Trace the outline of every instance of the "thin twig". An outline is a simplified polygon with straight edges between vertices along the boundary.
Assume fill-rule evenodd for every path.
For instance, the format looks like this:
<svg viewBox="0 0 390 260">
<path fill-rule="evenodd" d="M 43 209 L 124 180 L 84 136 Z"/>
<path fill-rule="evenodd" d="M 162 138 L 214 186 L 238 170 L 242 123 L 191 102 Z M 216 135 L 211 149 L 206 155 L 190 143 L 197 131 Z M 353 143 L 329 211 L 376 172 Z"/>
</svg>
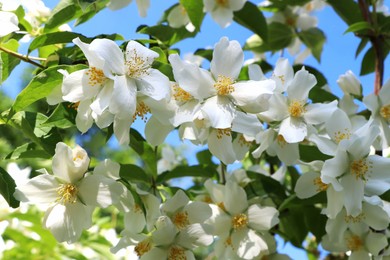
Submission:
<svg viewBox="0 0 390 260">
<path fill-rule="evenodd" d="M 8 49 L 2 46 L 0 46 L 0 51 L 2 51 L 19 59 L 31 64 L 40 68 L 45 69 L 45 66 L 41 65 L 41 64 L 34 61 L 35 60 L 45 61 L 47 59 L 36 57 L 30 57 L 26 55 L 23 55 L 21 54 Z"/>
</svg>

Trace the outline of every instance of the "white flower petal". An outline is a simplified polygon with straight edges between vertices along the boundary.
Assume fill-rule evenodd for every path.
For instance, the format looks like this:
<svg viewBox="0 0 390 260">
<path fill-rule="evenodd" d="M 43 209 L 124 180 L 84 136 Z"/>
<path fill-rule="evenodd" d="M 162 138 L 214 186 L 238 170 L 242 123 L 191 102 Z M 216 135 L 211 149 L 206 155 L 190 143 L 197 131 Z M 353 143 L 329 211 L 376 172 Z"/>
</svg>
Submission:
<svg viewBox="0 0 390 260">
<path fill-rule="evenodd" d="M 124 218 L 125 230 L 129 230 L 131 234 L 137 234 L 142 232 L 142 231 L 145 227 L 146 223 L 145 216 L 141 208 L 133 208 L 132 210 L 126 213 L 125 212 Z"/>
<path fill-rule="evenodd" d="M 302 174 L 297 181 L 294 190 L 295 191 L 297 196 L 301 199 L 305 199 L 313 196 L 319 192 L 318 188 L 315 184 L 315 179 L 320 177 L 320 174 L 317 172 L 309 172 Z"/>
<path fill-rule="evenodd" d="M 110 112 L 114 114 L 120 118 L 131 118 L 134 114 L 136 110 L 136 106 L 137 102 L 136 94 L 137 88 L 134 80 L 129 78 L 125 76 L 116 76 L 114 84 L 114 90 L 113 90 L 109 108 Z"/>
<path fill-rule="evenodd" d="M 188 204 L 189 200 L 188 196 L 182 190 L 178 190 L 173 197 L 169 199 L 162 205 L 161 209 L 168 214 L 172 214 L 181 209 Z"/>
<path fill-rule="evenodd" d="M 328 120 L 330 116 L 337 108 L 337 100 L 335 100 L 330 103 L 324 104 L 308 104 L 306 107 L 306 111 L 303 116 L 305 120 L 308 124 L 318 124 L 323 123 L 327 120 Z"/>
<path fill-rule="evenodd" d="M 221 130 L 215 129 L 213 129 L 210 133 L 209 137 L 208 138 L 208 147 L 211 153 L 215 156 L 225 164 L 227 165 L 232 163 L 236 161 L 236 154 L 234 153 L 231 134 L 227 135 L 223 133 L 217 132 Z"/>
<path fill-rule="evenodd" d="M 296 73 L 293 80 L 287 88 L 287 92 L 289 99 L 291 99 L 299 101 L 306 101 L 308 97 L 309 92 L 317 83 L 315 76 L 307 71 L 303 68 Z"/>
<path fill-rule="evenodd" d="M 281 123 L 279 131 L 279 134 L 283 136 L 286 142 L 291 143 L 295 143 L 303 141 L 304 139 L 307 135 L 307 126 L 305 122 L 301 119 L 299 118 L 295 118 L 289 117 L 285 119 L 281 122 Z"/>
<path fill-rule="evenodd" d="M 266 231 L 270 229 L 279 223 L 279 219 L 278 218 L 279 213 L 276 208 L 270 207 L 262 207 L 257 204 L 253 204 L 255 205 L 251 205 L 248 209 L 248 223 L 249 227 L 257 231 Z"/>
<path fill-rule="evenodd" d="M 248 203 L 246 194 L 243 188 L 242 188 L 236 183 L 232 181 L 228 181 L 225 186 L 225 190 L 224 205 L 227 211 L 228 212 L 233 216 L 237 214 L 242 213 L 248 208 Z"/>
<path fill-rule="evenodd" d="M 263 238 L 250 229 L 242 229 L 234 232 L 231 237 L 232 239 L 232 244 L 238 256 L 244 259 L 254 259 L 258 256 L 264 251 L 268 251 L 268 247 L 266 243 Z"/>
<path fill-rule="evenodd" d="M 43 203 L 50 203 L 55 201 L 58 197 L 57 189 L 59 188 L 60 184 L 56 180 L 54 176 L 46 174 L 42 174 L 35 177 L 30 180 L 22 185 L 18 185 L 15 190 L 14 197 L 18 200 L 22 202 Z"/>
<path fill-rule="evenodd" d="M 204 113 L 207 118 L 209 119 L 211 127 L 221 129 L 231 128 L 232 122 L 234 118 L 235 110 L 232 103 L 227 97 L 223 96 L 214 96 L 206 100 L 201 109 Z"/>
<path fill-rule="evenodd" d="M 244 55 L 240 43 L 234 40 L 230 42 L 227 37 L 222 37 L 218 43 L 215 46 L 213 53 L 213 58 L 210 65 L 210 70 L 216 80 L 220 76 L 225 76 L 230 78 L 233 80 L 237 78 L 240 72 L 244 59 Z"/>
<path fill-rule="evenodd" d="M 341 178 L 340 183 L 343 187 L 344 193 L 345 194 L 344 199 L 344 204 L 347 211 L 347 215 L 357 216 L 358 215 L 362 212 L 362 203 L 364 196 L 364 183 L 361 179 L 357 179 L 356 177 L 351 174 L 347 174 Z"/>
<path fill-rule="evenodd" d="M 167 101 L 170 97 L 170 83 L 168 77 L 167 77 L 158 70 L 154 69 L 149 69 L 147 74 L 142 76 L 141 78 L 136 79 L 136 84 L 139 91 L 141 93 L 156 100 L 167 99 Z"/>
</svg>

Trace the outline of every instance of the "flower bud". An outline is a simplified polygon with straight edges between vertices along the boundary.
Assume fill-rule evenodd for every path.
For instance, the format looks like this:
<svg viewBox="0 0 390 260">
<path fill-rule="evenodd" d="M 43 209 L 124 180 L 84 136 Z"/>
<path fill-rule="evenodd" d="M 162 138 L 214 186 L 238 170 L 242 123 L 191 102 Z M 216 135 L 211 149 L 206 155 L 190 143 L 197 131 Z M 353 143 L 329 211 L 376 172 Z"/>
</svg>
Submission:
<svg viewBox="0 0 390 260">
<path fill-rule="evenodd" d="M 357 96 L 361 96 L 362 94 L 362 88 L 360 82 L 351 70 L 349 70 L 343 75 L 341 75 L 337 81 L 338 84 L 345 94 L 351 94 Z"/>
</svg>

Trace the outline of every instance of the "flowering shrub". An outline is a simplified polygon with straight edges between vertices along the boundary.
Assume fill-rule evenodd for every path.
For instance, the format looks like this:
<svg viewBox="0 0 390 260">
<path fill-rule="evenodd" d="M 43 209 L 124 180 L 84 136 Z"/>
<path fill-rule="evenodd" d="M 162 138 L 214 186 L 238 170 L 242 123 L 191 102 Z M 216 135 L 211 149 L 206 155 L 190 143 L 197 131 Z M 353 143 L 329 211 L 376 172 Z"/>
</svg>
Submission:
<svg viewBox="0 0 390 260">
<path fill-rule="evenodd" d="M 248 1 L 244 0 L 181 0 L 166 11 L 156 26 L 140 26 L 136 32 L 147 35 L 148 39 L 125 39 L 118 34 L 88 37 L 77 32 L 77 25 L 91 21 L 95 14 L 107 7 L 114 11 L 132 3 L 124 0 L 61 0 L 52 11 L 41 1 L 0 1 L 0 81 L 5 81 L 21 61 L 35 66 L 34 75 L 12 103 L 6 96 L 0 106 L 0 129 L 1 135 L 0 192 L 2 196 L 0 216 L 0 253 L 6 259 L 25 259 L 35 254 L 37 258 L 116 259 L 289 259 L 288 255 L 277 252 L 276 242 L 281 239 L 305 250 L 311 259 L 320 257 L 320 244 L 329 254 L 354 259 L 386 259 L 390 257 L 388 226 L 390 222 L 390 159 L 386 154 L 390 140 L 390 82 L 384 79 L 384 62 L 389 50 L 389 17 L 383 1 L 345 0 Z M 360 80 L 351 70 L 344 73 L 337 81 L 344 96 L 340 97 L 330 92 L 324 74 L 303 62 L 311 54 L 319 63 L 326 38 L 314 14 L 329 5 L 346 22 L 346 33 L 352 32 L 361 39 L 357 55 L 370 45 L 362 61 L 362 75 L 375 72 L 372 94 L 364 94 Z M 209 49 L 200 49 L 190 58 L 181 55 L 176 43 L 199 34 L 205 15 L 209 15 L 223 29 L 235 23 L 254 33 L 244 44 L 224 36 Z M 191 155 L 198 163 L 190 165 L 181 151 L 165 144 L 165 138 L 174 131 L 181 139 L 199 146 L 205 145 L 204 150 Z M 139 14 L 144 17 L 154 4 L 148 0 L 136 0 Z M 140 118 L 146 129 L 141 133 L 134 128 L 134 122 Z M 269 61 L 273 53 L 281 54 L 273 66 Z M 244 51 L 251 52 L 253 59 L 247 60 Z M 67 25 L 68 21 L 77 21 L 72 29 Z M 178 183 L 177 178 L 187 177 L 185 183 Z M 27 53 L 19 46 L 28 43 Z M 239 169 L 229 166 L 241 162 Z M 29 167 L 22 171 L 18 165 Z"/>
</svg>

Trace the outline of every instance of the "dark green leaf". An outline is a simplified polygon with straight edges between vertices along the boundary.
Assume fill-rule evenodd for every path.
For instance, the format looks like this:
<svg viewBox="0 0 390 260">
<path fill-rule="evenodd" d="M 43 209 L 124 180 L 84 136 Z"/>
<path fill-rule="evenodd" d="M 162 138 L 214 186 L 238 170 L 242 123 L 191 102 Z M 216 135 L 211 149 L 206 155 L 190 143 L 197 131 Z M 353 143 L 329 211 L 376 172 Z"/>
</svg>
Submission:
<svg viewBox="0 0 390 260">
<path fill-rule="evenodd" d="M 257 6 L 254 4 L 250 2 L 246 2 L 244 6 L 241 10 L 234 12 L 234 20 L 241 25 L 247 28 L 256 34 L 260 36 L 263 40 L 263 41 L 267 42 L 268 38 L 268 29 L 266 20 L 264 16 Z"/>
<path fill-rule="evenodd" d="M 280 213 L 280 221 L 279 225 L 280 235 L 287 241 L 291 242 L 295 246 L 302 249 L 302 244 L 307 235 L 309 231 L 305 223 L 305 220 L 303 216 L 304 212 L 304 207 L 298 207 L 294 208 L 287 209 L 281 212 Z"/>
<path fill-rule="evenodd" d="M 136 181 L 142 181 L 148 183 L 150 183 L 151 179 L 145 172 L 143 169 L 136 165 L 130 164 L 121 164 L 120 169 L 120 177 L 126 180 L 131 182 Z"/>
<path fill-rule="evenodd" d="M 213 54 L 213 50 L 211 49 L 197 49 L 194 54 L 195 55 L 201 56 L 202 57 L 208 60 L 209 61 L 213 60 L 212 59 Z"/>
<path fill-rule="evenodd" d="M 205 13 L 204 15 L 203 8 L 203 1 L 195 0 L 180 0 L 180 4 L 183 6 L 187 13 L 191 22 L 195 27 L 199 32 Z"/>
<path fill-rule="evenodd" d="M 297 5 L 301 6 L 311 1 L 309 0 L 270 0 L 270 5 L 267 5 L 266 9 L 265 7 L 266 10 L 275 8 L 283 10 L 289 6 L 297 6 Z"/>
<path fill-rule="evenodd" d="M 0 50 L 0 83 L 4 82 L 9 76 L 15 67 L 20 63 L 20 59 L 17 58 Z M 18 51 L 19 44 L 17 40 L 13 39 L 10 39 L 10 40 L 6 42 L 1 44 L 2 46 L 3 47 L 11 51 L 16 52 Z"/>
<path fill-rule="evenodd" d="M 130 130 L 130 147 L 139 155 L 142 160 L 141 164 L 142 163 L 145 171 L 149 176 L 156 177 L 157 175 L 157 158 L 155 149 L 149 144 L 146 141 L 139 133 L 139 132 L 132 128 Z"/>
<path fill-rule="evenodd" d="M 309 162 L 317 160 L 327 160 L 331 158 L 331 156 L 326 155 L 320 152 L 318 148 L 315 146 L 308 145 L 304 145 L 300 144 L 299 147 L 300 156 L 301 160 L 305 162 Z"/>
<path fill-rule="evenodd" d="M 298 33 L 299 38 L 300 38 L 305 45 L 310 49 L 313 55 L 317 60 L 319 63 L 321 59 L 321 55 L 326 38 L 325 35 L 320 29 L 316 28 L 310 28 L 310 29 L 299 32 Z"/>
<path fill-rule="evenodd" d="M 327 220 L 327 219 L 326 215 L 322 214 L 321 213 L 321 209 L 317 208 L 313 206 L 314 207 L 305 207 L 303 213 L 304 211 L 304 218 L 305 224 L 308 228 L 308 229 L 316 238 L 316 242 L 319 243 L 321 242 L 321 238 L 326 234 L 325 227 Z"/>
<path fill-rule="evenodd" d="M 195 36 L 197 32 L 190 32 L 188 31 L 184 28 L 179 28 L 175 29 L 165 25 L 158 25 L 150 27 L 144 25 L 137 28 L 138 33 L 150 35 L 152 38 L 156 39 L 169 46 L 170 46 L 186 38 L 194 37 Z"/>
<path fill-rule="evenodd" d="M 86 37 L 85 37 L 81 34 L 77 33 L 64 31 L 65 32 L 55 32 L 51 33 L 43 34 L 35 38 L 31 43 L 28 50 L 29 53 L 34 50 L 41 47 L 54 44 L 64 43 L 68 43 L 72 42 L 72 40 L 78 37 L 84 42 L 86 41 Z"/>
<path fill-rule="evenodd" d="M 68 22 L 74 19 L 82 12 L 80 7 L 76 4 L 74 0 L 61 0 L 57 6 L 52 10 L 51 14 L 48 19 L 44 28 L 44 32 L 50 32 L 54 29 L 55 29 L 59 26 Z"/>
<path fill-rule="evenodd" d="M 81 8 L 83 12 L 77 19 L 75 23 L 75 27 L 87 21 L 93 17 L 99 12 L 105 8 L 106 8 L 107 4 L 110 0 L 78 0 Z"/>
<path fill-rule="evenodd" d="M 0 193 L 4 198 L 7 202 L 10 207 L 15 208 L 19 207 L 19 201 L 18 201 L 14 198 L 13 194 L 15 191 L 15 186 L 16 188 L 15 182 L 11 176 L 4 169 L 0 167 Z"/>
<path fill-rule="evenodd" d="M 362 61 L 360 75 L 362 76 L 371 73 L 375 71 L 375 52 L 374 48 L 371 47 L 365 54 Z"/>
<path fill-rule="evenodd" d="M 212 155 L 208 148 L 197 153 L 196 156 L 197 159 L 199 164 L 208 165 L 212 165 L 216 164 L 212 161 Z"/>
<path fill-rule="evenodd" d="M 63 75 L 57 71 L 60 69 L 63 69 L 68 71 L 70 73 L 81 69 L 88 68 L 84 65 L 77 65 L 73 66 L 61 65 L 59 66 L 51 67 L 43 71 L 33 78 L 27 86 L 20 92 L 15 101 L 13 105 L 13 110 L 16 112 L 20 111 L 38 100 L 48 96 L 56 87 L 61 87 L 63 79 Z"/>
<path fill-rule="evenodd" d="M 211 178 L 217 175 L 216 169 L 210 166 L 204 165 L 197 165 L 193 166 L 179 166 L 174 169 L 171 171 L 165 172 L 161 174 L 157 177 L 157 183 L 162 183 L 166 181 L 174 178 L 187 177 L 200 177 Z"/>
<path fill-rule="evenodd" d="M 364 21 L 361 11 L 356 1 L 350 0 L 327 0 L 327 1 L 333 8 L 340 17 L 349 25 L 362 21 Z"/>
<path fill-rule="evenodd" d="M 369 39 L 367 38 L 362 38 L 359 44 L 355 54 L 355 59 L 358 56 L 365 47 L 369 41 Z"/>
</svg>

